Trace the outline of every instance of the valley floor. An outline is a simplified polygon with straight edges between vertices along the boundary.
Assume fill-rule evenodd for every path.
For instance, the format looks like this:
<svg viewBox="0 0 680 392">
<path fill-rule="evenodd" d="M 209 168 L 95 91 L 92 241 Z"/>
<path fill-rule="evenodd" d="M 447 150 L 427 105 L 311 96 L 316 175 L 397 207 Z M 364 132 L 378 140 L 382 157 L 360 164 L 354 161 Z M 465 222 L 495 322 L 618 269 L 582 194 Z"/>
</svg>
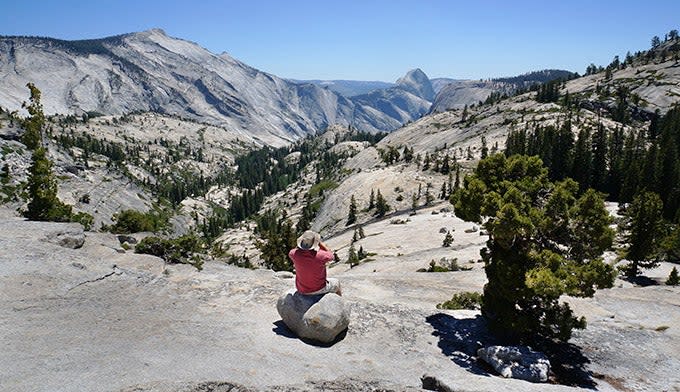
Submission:
<svg viewBox="0 0 680 392">
<path fill-rule="evenodd" d="M 209 261 L 201 273 L 186 265 L 166 265 L 158 258 L 123 251 L 114 235 L 88 232 L 82 249 L 68 249 L 50 242 L 64 231 L 79 232 L 75 224 L 26 222 L 3 209 L 0 214 L 0 391 L 114 391 L 283 390 L 306 391 L 422 390 L 421 377 L 427 374 L 454 391 L 567 391 L 579 388 L 548 384 L 538 385 L 516 380 L 506 380 L 492 374 L 469 355 L 486 336 L 479 312 L 438 310 L 435 305 L 450 298 L 455 291 L 481 290 L 485 280 L 478 252 L 486 239 L 477 232 L 464 233 L 473 226 L 436 207 L 413 216 L 398 216 L 406 223 L 377 222 L 364 228 L 367 237 L 357 243 L 375 255 L 373 260 L 350 269 L 345 263 L 332 266 L 330 274 L 341 279 L 346 299 L 352 304 L 352 319 L 346 336 L 331 347 L 312 346 L 292 336 L 281 322 L 274 306 L 278 297 L 293 286 L 292 279 L 268 270 L 248 270 Z M 618 280 L 615 288 L 598 292 L 594 299 L 570 300 L 578 313 L 588 316 L 589 328 L 574 335 L 571 355 L 584 354 L 582 366 L 595 375 L 589 388 L 605 391 L 680 391 L 680 288 L 663 286 L 636 287 Z M 459 265 L 472 270 L 441 273 L 414 272 L 443 257 L 458 258 Z M 352 231 L 326 240 L 331 247 L 346 251 Z M 442 248 L 441 228 L 454 229 L 454 246 Z M 668 264 L 647 274 L 651 277 L 667 277 Z"/>
</svg>

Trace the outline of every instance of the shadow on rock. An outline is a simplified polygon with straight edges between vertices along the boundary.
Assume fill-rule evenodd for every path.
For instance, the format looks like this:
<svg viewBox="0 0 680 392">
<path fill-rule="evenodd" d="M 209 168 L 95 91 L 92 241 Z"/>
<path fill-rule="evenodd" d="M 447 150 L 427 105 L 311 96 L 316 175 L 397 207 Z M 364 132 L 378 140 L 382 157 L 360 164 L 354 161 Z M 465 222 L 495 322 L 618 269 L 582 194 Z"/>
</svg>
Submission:
<svg viewBox="0 0 680 392">
<path fill-rule="evenodd" d="M 318 347 L 322 347 L 327 348 L 332 346 L 341 341 L 346 337 L 349 328 L 347 328 L 338 334 L 333 341 L 329 342 L 325 342 L 317 341 L 312 339 L 302 338 L 298 336 L 291 330 L 287 327 L 283 320 L 279 320 L 273 323 L 275 327 L 271 330 L 277 335 L 292 339 L 298 339 L 306 344 Z"/>
<path fill-rule="evenodd" d="M 492 336 L 488 331 L 486 320 L 480 315 L 473 318 L 456 318 L 448 314 L 438 313 L 425 318 L 427 322 L 434 328 L 432 335 L 439 338 L 438 346 L 445 355 L 451 358 L 454 363 L 474 374 L 488 376 L 496 373 L 490 367 L 481 361 L 477 361 L 477 350 L 482 347 L 506 343 Z M 581 348 L 573 344 L 565 343 L 544 342 L 535 348 L 546 353 L 551 363 L 551 383 L 590 389 L 596 389 L 596 384 L 592 373 L 586 368 L 590 361 L 583 353 Z"/>
<path fill-rule="evenodd" d="M 659 282 L 653 279 L 646 276 L 639 275 L 634 277 L 624 276 L 620 277 L 624 280 L 635 285 L 643 287 L 658 285 L 660 284 Z"/>
<path fill-rule="evenodd" d="M 474 374 L 481 375 L 491 375 L 491 369 L 485 365 L 477 361 L 477 350 L 482 347 L 496 343 L 492 336 L 488 333 L 486 321 L 479 315 L 474 318 L 456 318 L 450 315 L 442 313 L 437 313 L 426 318 L 426 320 L 434 329 L 432 335 L 439 338 L 438 346 L 445 355 L 451 358 L 453 362 Z"/>
<path fill-rule="evenodd" d="M 590 361 L 583 353 L 580 347 L 569 343 L 551 343 L 542 345 L 541 349 L 547 353 L 551 363 L 551 370 L 554 376 L 554 382 L 563 385 L 592 389 L 596 389 L 596 383 L 593 378 L 593 374 L 586 368 Z"/>
<path fill-rule="evenodd" d="M 280 336 L 286 337 L 287 338 L 296 339 L 298 338 L 296 334 L 287 327 L 283 320 L 279 320 L 273 323 L 275 327 L 271 330 L 275 333 Z"/>
</svg>

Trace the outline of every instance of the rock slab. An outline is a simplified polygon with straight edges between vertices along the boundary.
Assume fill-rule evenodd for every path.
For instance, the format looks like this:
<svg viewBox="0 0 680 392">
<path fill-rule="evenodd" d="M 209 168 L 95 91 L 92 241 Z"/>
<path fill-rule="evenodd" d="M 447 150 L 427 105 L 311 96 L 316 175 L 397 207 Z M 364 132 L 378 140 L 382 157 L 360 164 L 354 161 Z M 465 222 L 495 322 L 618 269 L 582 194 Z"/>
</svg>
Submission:
<svg viewBox="0 0 680 392">
<path fill-rule="evenodd" d="M 323 343 L 332 343 L 340 333 L 347 329 L 350 319 L 350 308 L 347 302 L 335 293 L 331 293 L 323 295 L 304 295 L 291 289 L 277 300 L 277 310 L 286 326 L 301 338 Z"/>
<path fill-rule="evenodd" d="M 491 346 L 478 349 L 478 357 L 489 364 L 502 376 L 506 378 L 514 378 L 534 382 L 546 382 L 548 378 L 548 374 L 550 370 L 550 363 L 547 357 L 542 353 L 534 351 L 525 346 Z"/>
</svg>

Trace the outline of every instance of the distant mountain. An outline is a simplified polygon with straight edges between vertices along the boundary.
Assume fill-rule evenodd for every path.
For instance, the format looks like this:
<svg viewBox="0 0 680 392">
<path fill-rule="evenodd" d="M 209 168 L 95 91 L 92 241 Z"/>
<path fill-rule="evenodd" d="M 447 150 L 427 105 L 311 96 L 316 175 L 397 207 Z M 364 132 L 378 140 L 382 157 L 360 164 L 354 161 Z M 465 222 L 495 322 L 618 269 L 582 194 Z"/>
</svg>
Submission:
<svg viewBox="0 0 680 392">
<path fill-rule="evenodd" d="M 462 79 L 442 78 L 434 78 L 430 79 L 433 89 L 436 95 L 444 86 L 445 86 L 451 83 L 462 81 Z"/>
<path fill-rule="evenodd" d="M 397 80 L 397 86 L 408 91 L 409 91 L 418 96 L 429 101 L 433 101 L 434 97 L 434 91 L 431 82 L 425 73 L 419 69 L 415 69 L 410 71 L 403 77 Z"/>
<path fill-rule="evenodd" d="M 543 70 L 526 73 L 518 76 L 499 78 L 487 80 L 457 80 L 441 78 L 436 80 L 437 94 L 432 105 L 431 112 L 441 112 L 455 108 L 459 108 L 486 100 L 492 93 L 496 92 L 506 94 L 510 94 L 519 89 L 527 88 L 533 85 L 548 82 L 552 80 L 563 79 L 572 79 L 576 74 L 572 72 L 563 70 Z"/>
<path fill-rule="evenodd" d="M 194 43 L 167 36 L 160 28 L 147 31 L 100 39 L 73 41 L 32 37 L 0 37 L 0 105 L 15 111 L 28 96 L 26 82 L 32 82 L 43 92 L 42 99 L 46 113 L 81 113 L 91 111 L 114 115 L 138 111 L 151 111 L 178 116 L 247 132 L 268 144 L 281 144 L 324 129 L 330 124 L 350 125 L 364 131 L 391 131 L 411 119 L 408 115 L 383 112 L 369 102 L 359 104 L 337 93 L 313 84 L 296 84 L 250 67 L 226 54 L 216 55 Z"/>
<path fill-rule="evenodd" d="M 389 88 L 395 86 L 395 84 L 381 81 L 365 81 L 343 80 L 299 80 L 291 79 L 289 80 L 297 84 L 313 84 L 330 90 L 347 97 L 351 97 L 369 93 L 375 90 Z"/>
<path fill-rule="evenodd" d="M 352 97 L 353 101 L 361 106 L 374 108 L 386 114 L 400 122 L 405 123 L 418 118 L 430 111 L 434 94 L 431 84 L 426 74 L 419 69 L 409 71 L 406 75 L 398 79 L 395 86 L 387 89 L 377 90 L 371 92 L 367 94 Z"/>
</svg>

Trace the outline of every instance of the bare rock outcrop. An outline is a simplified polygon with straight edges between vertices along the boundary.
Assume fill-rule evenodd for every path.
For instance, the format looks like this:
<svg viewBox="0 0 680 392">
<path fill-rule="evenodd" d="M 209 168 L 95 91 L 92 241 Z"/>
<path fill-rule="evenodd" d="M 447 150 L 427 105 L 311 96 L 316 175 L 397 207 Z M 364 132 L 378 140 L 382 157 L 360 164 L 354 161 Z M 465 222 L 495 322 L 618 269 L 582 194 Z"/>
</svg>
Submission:
<svg viewBox="0 0 680 392">
<path fill-rule="evenodd" d="M 47 233 L 45 240 L 63 247 L 73 249 L 77 249 L 82 247 L 85 241 L 85 236 L 82 225 L 77 224 L 70 224 L 56 226 L 55 230 Z"/>
</svg>

